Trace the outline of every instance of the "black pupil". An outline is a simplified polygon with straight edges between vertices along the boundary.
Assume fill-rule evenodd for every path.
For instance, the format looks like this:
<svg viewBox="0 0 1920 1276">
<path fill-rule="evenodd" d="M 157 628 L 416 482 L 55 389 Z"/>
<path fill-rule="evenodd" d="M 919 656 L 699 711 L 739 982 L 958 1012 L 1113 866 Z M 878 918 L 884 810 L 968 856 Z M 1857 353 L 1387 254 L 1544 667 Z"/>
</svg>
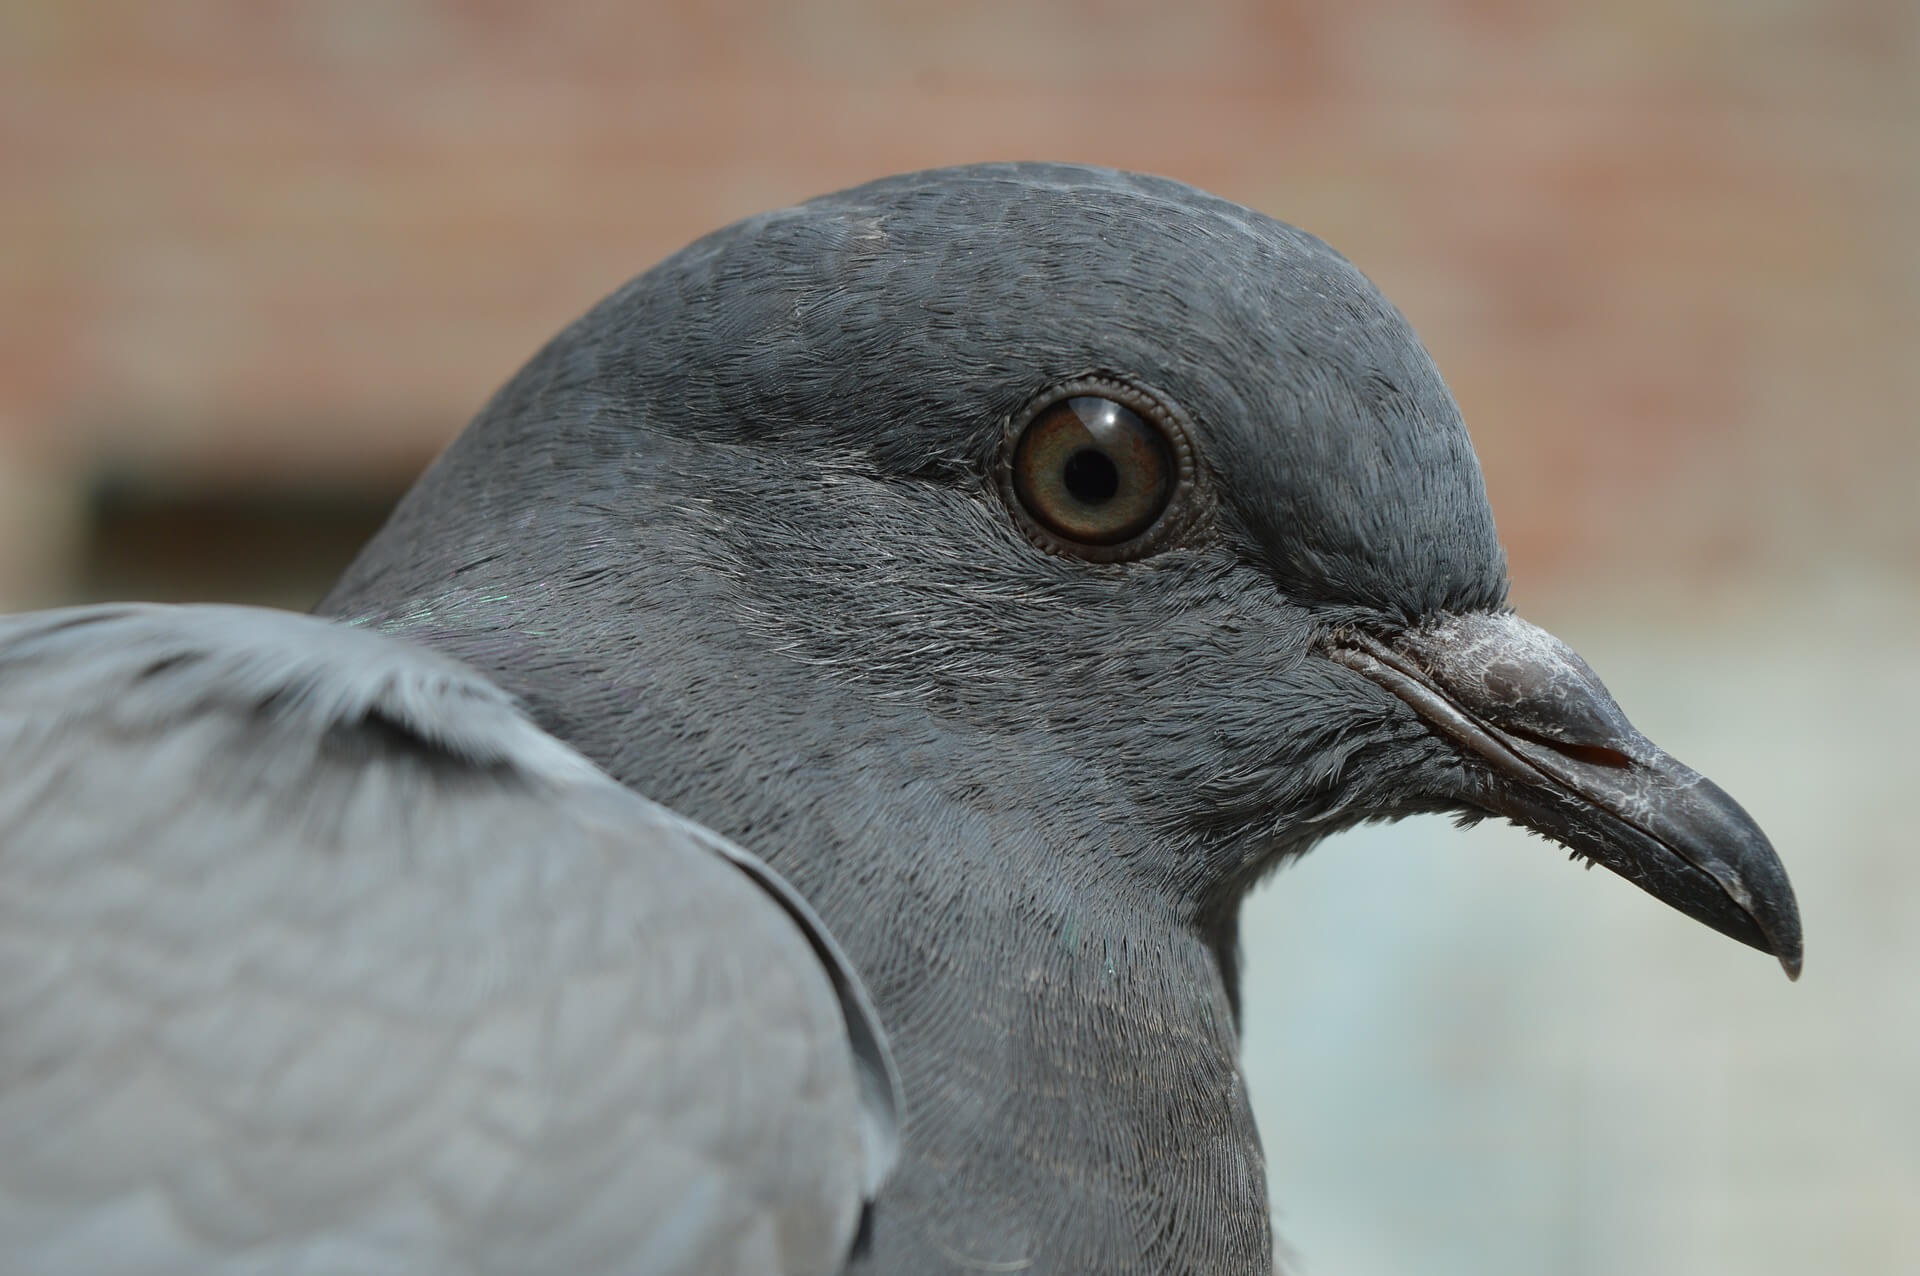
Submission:
<svg viewBox="0 0 1920 1276">
<path fill-rule="evenodd" d="M 1107 455 L 1093 448 L 1081 448 L 1069 457 L 1062 470 L 1062 481 L 1068 492 L 1078 501 L 1086 505 L 1100 505 L 1113 498 L 1119 488 L 1119 474 L 1113 462 Z"/>
</svg>

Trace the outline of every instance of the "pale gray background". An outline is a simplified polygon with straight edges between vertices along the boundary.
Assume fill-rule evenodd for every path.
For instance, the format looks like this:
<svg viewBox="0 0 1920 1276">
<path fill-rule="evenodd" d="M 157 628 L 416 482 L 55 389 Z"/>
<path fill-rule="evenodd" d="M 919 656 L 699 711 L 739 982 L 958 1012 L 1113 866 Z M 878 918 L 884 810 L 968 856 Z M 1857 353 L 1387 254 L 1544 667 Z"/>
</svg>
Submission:
<svg viewBox="0 0 1920 1276">
<path fill-rule="evenodd" d="M 1806 970 L 1790 985 L 1770 960 L 1686 921 L 1604 872 L 1585 873 L 1549 844 L 1504 825 L 1461 831 L 1436 818 L 1366 829 L 1328 843 L 1257 896 L 1248 909 L 1247 1064 L 1285 1238 L 1300 1273 L 1381 1276 L 1390 1273 L 1886 1273 L 1920 1272 L 1920 939 L 1913 923 L 1920 878 L 1909 827 L 1920 680 L 1912 639 L 1920 609 L 1900 582 L 1863 578 L 1789 599 L 1765 598 L 1694 621 L 1613 608 L 1543 606 L 1535 613 L 1581 646 L 1643 729 L 1737 793 L 1787 856 L 1807 927 Z M 1817 609 L 1831 625 L 1783 627 L 1776 606 Z"/>
</svg>

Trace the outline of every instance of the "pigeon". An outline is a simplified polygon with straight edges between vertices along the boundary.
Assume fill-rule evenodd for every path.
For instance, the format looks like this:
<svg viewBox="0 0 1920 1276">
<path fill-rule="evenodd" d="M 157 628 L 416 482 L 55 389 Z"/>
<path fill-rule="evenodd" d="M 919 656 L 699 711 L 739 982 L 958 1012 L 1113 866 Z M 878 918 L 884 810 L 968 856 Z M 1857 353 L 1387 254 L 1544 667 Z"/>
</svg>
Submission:
<svg viewBox="0 0 1920 1276">
<path fill-rule="evenodd" d="M 1763 833 L 1728 795 L 1644 738 L 1577 654 L 1507 606 L 1507 565 L 1461 413 L 1409 324 L 1345 258 L 1308 233 L 1171 180 L 1079 166 L 1006 163 L 905 174 L 747 219 L 698 241 L 610 296 L 536 354 L 434 463 L 311 616 L 126 608 L 30 617 L 0 637 L 0 878 L 8 911 L 0 1023 L 0 1221 L 99 1271 L 808 1271 L 876 1273 L 1269 1273 L 1274 1257 L 1263 1157 L 1239 1070 L 1238 905 L 1252 886 L 1339 829 L 1423 813 L 1513 820 L 1799 973 L 1801 930 L 1788 877 Z M 94 1261 L 124 1236 L 167 1227 L 201 1265 Z M 491 1068 L 520 1088 L 496 1113 Z"/>
</svg>

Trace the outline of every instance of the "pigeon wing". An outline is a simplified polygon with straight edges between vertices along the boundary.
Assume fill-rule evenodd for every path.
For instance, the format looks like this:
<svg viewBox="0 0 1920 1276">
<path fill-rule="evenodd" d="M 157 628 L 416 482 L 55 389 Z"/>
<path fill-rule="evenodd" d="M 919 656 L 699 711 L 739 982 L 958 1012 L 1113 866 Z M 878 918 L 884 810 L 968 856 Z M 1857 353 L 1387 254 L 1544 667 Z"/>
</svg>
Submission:
<svg viewBox="0 0 1920 1276">
<path fill-rule="evenodd" d="M 286 613 L 230 607 L 106 606 L 0 619 L 0 1239 L 9 1272 L 28 1274 L 835 1272 L 895 1152 L 898 1083 L 859 981 L 803 900 L 746 851 L 620 786 L 520 715 L 507 696 L 467 667 L 381 635 Z"/>
</svg>

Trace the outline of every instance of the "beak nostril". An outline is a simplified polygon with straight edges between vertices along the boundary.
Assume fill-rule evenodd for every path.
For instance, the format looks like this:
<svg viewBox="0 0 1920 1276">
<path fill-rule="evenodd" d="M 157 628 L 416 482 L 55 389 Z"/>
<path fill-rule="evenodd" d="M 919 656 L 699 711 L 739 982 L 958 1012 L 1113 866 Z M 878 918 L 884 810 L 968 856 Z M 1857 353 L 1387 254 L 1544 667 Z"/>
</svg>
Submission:
<svg viewBox="0 0 1920 1276">
<path fill-rule="evenodd" d="M 1595 746 L 1572 744 L 1555 744 L 1558 750 L 1574 758 L 1599 766 L 1616 769 L 1628 769 L 1632 764 L 1632 759 L 1623 753 L 1603 746 Z"/>
<path fill-rule="evenodd" d="M 1623 770 L 1633 767 L 1633 759 L 1621 751 L 1605 746 L 1574 743 L 1553 739 L 1532 731 L 1501 725 L 1500 730 L 1506 734 L 1552 750 L 1577 762 L 1602 768 Z"/>
</svg>

